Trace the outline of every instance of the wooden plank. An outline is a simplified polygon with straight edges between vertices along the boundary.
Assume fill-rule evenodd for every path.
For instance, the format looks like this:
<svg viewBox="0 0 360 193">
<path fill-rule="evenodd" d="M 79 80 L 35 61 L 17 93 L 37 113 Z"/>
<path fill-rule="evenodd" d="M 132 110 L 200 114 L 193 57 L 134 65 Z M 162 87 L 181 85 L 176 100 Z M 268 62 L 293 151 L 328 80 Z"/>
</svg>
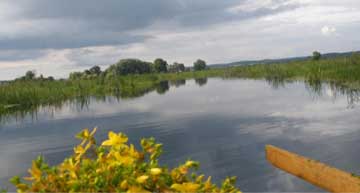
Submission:
<svg viewBox="0 0 360 193">
<path fill-rule="evenodd" d="M 267 144 L 266 149 L 266 155 L 267 159 L 270 163 L 276 167 L 296 176 L 314 185 L 324 189 L 330 192 L 337 192 L 341 193 L 348 192 L 360 192 L 360 178 L 348 173 L 319 162 L 281 149 Z"/>
</svg>

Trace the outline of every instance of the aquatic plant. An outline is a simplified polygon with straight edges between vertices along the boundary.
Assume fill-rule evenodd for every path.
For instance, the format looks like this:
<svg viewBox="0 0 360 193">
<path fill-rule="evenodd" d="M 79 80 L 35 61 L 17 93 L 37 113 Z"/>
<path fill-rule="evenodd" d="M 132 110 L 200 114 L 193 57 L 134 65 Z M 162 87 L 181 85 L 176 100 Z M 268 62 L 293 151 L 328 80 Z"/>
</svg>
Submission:
<svg viewBox="0 0 360 193">
<path fill-rule="evenodd" d="M 360 54 L 353 54 L 353 56 L 333 58 L 326 58 L 318 60 L 308 60 L 285 63 L 273 64 L 259 64 L 248 66 L 243 66 L 220 68 L 212 68 L 204 70 L 176 73 L 153 73 L 139 74 L 119 75 L 116 73 L 107 73 L 106 76 L 93 76 L 99 70 L 92 70 L 95 72 L 84 78 L 71 78 L 66 80 L 36 79 L 27 79 L 7 82 L 0 84 L 0 116 L 16 112 L 25 112 L 34 110 L 41 106 L 61 104 L 63 101 L 74 100 L 79 97 L 83 98 L 91 96 L 114 96 L 118 98 L 128 98 L 141 96 L 148 92 L 156 90 L 162 94 L 165 87 L 161 84 L 165 81 L 171 81 L 191 79 L 203 79 L 209 77 L 234 78 L 245 78 L 273 80 L 279 81 L 290 80 L 323 81 L 333 81 L 354 87 L 360 88 Z M 72 75 L 77 77 L 76 73 Z"/>
<path fill-rule="evenodd" d="M 94 137 L 96 130 L 90 131 L 86 129 L 76 135 L 82 142 L 75 147 L 73 155 L 66 159 L 58 165 L 54 166 L 49 166 L 41 156 L 32 162 L 32 165 L 29 171 L 30 176 L 24 178 L 25 182 L 18 177 L 14 177 L 10 180 L 16 187 L 18 192 L 132 192 L 136 193 L 145 192 L 222 192 L 241 192 L 235 186 L 235 177 L 226 178 L 220 187 L 211 182 L 211 176 L 206 179 L 204 175 L 198 175 L 193 171 L 200 166 L 198 162 L 189 160 L 175 168 L 169 169 L 160 165 L 158 159 L 162 152 L 162 145 L 156 142 L 154 138 L 144 139 L 141 140 L 141 150 L 137 150 L 134 145 L 128 143 L 128 137 L 122 133 L 109 132 L 108 139 L 98 145 Z"/>
<path fill-rule="evenodd" d="M 230 77 L 257 78 L 261 78 L 292 79 L 313 80 L 332 81 L 351 82 L 360 81 L 360 54 L 357 53 L 347 57 L 327 58 L 329 59 L 313 60 L 295 61 L 286 63 L 270 64 L 258 64 L 249 66 L 245 66 L 233 67 L 227 70 L 227 76 Z"/>
<path fill-rule="evenodd" d="M 163 82 L 169 80 L 181 80 L 200 77 L 204 77 L 214 75 L 212 72 L 205 72 L 200 72 L 167 73 L 153 74 L 133 75 L 108 77 L 97 77 L 82 79 L 76 79 L 58 80 L 52 81 L 39 79 L 31 80 L 20 80 L 12 81 L 0 84 L 0 120 L 2 116 L 16 112 L 31 112 L 42 106 L 57 105 L 67 101 L 76 100 L 76 98 L 113 96 L 117 98 L 129 98 L 142 96 L 146 93 L 151 91 L 158 90 L 162 83 Z"/>
</svg>

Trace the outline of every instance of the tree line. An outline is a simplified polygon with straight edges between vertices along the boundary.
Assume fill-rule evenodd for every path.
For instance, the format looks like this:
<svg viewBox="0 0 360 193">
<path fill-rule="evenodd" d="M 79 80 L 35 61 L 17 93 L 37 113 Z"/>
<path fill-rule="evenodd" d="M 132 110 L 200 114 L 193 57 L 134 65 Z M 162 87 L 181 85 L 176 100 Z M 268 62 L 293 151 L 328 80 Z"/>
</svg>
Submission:
<svg viewBox="0 0 360 193">
<path fill-rule="evenodd" d="M 24 76 L 18 77 L 20 78 L 15 79 L 15 81 L 25 81 L 32 80 L 49 81 L 53 81 L 55 80 L 54 77 L 51 76 L 45 77 L 41 74 L 38 76 L 36 76 L 36 72 L 33 70 L 29 70 L 31 71 L 27 71 Z"/>
<path fill-rule="evenodd" d="M 187 67 L 182 63 L 174 62 L 173 64 L 169 65 L 167 61 L 161 58 L 157 58 L 152 62 L 148 62 L 137 59 L 123 59 L 112 65 L 103 71 L 98 65 L 94 66 L 81 72 L 73 72 L 69 74 L 69 79 L 73 80 L 86 78 L 85 79 L 100 77 L 110 78 L 119 76 L 123 75 L 136 74 L 163 73 L 179 73 L 189 71 L 200 71 L 204 70 L 208 68 L 206 62 L 203 60 L 199 59 L 194 62 L 192 67 Z M 51 81 L 55 79 L 51 76 L 47 77 L 43 77 L 43 75 L 37 76 L 36 75 L 35 71 L 27 71 L 25 75 L 14 80 L 19 80 L 23 81 L 30 80 L 40 80 Z M 312 60 L 317 61 L 321 59 L 322 57 L 321 53 L 315 50 L 312 54 Z"/>
<path fill-rule="evenodd" d="M 69 78 L 72 79 L 93 78 L 94 77 L 103 76 L 107 78 L 110 78 L 118 76 L 134 74 L 138 74 L 161 73 L 179 73 L 192 70 L 199 71 L 207 69 L 207 65 L 205 61 L 200 59 L 196 60 L 193 65 L 193 68 L 187 67 L 182 63 L 174 62 L 173 64 L 169 65 L 167 61 L 161 58 L 157 58 L 152 62 L 148 62 L 137 59 L 123 59 L 112 65 L 103 71 L 101 69 L 99 66 L 95 66 L 82 72 L 76 72 L 70 73 Z"/>
</svg>

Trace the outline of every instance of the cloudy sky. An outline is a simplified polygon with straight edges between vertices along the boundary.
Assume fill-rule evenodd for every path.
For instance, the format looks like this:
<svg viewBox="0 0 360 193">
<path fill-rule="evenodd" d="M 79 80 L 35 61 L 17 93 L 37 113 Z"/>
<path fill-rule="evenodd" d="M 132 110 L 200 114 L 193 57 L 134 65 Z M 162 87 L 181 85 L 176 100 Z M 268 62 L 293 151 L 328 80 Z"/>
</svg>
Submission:
<svg viewBox="0 0 360 193">
<path fill-rule="evenodd" d="M 158 57 L 162 57 L 171 63 L 176 61 L 191 65 L 194 60 L 201 58 L 210 63 L 223 63 L 241 60 L 271 58 L 308 55 L 315 50 L 323 52 L 334 52 L 360 50 L 360 0 L 354 0 L 196 0 L 39 0 L 0 0 L 0 79 L 10 79 L 20 76 L 28 70 L 36 70 L 38 74 L 51 75 L 57 77 L 66 77 L 69 72 L 84 69 L 94 65 L 100 65 L 104 68 L 122 58 L 138 58 L 151 61 Z"/>
</svg>

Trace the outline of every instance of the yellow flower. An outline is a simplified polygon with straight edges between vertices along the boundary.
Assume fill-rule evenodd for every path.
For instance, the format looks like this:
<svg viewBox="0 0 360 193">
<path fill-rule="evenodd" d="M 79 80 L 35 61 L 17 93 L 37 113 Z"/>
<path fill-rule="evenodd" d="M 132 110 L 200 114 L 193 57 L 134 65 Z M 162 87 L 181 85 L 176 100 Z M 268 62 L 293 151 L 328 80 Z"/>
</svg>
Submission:
<svg viewBox="0 0 360 193">
<path fill-rule="evenodd" d="M 128 185 L 127 180 L 125 180 L 121 182 L 120 187 L 123 189 L 127 189 Z"/>
<path fill-rule="evenodd" d="M 75 155 L 75 160 L 78 161 L 80 161 L 80 158 L 85 154 L 86 150 L 85 148 L 84 148 L 80 145 L 79 145 L 75 147 L 74 150 L 76 157 Z"/>
<path fill-rule="evenodd" d="M 139 183 L 142 184 L 145 182 L 146 182 L 146 180 L 150 177 L 146 175 L 143 175 L 139 177 L 135 180 Z"/>
<path fill-rule="evenodd" d="M 80 145 L 79 145 L 75 147 L 74 150 L 75 154 L 84 154 L 85 153 L 85 149 Z"/>
<path fill-rule="evenodd" d="M 211 177 L 210 175 L 204 184 L 204 187 L 205 191 L 211 190 L 211 189 L 213 185 L 211 183 Z"/>
<path fill-rule="evenodd" d="M 178 167 L 171 169 L 157 165 L 159 156 L 162 150 L 161 145 L 156 143 L 153 138 L 141 140 L 142 151 L 138 151 L 133 144 L 127 144 L 128 138 L 124 134 L 111 132 L 109 134 L 109 138 L 98 147 L 94 136 L 96 128 L 90 133 L 87 128 L 76 136 L 81 139 L 80 145 L 75 146 L 73 155 L 54 167 L 49 167 L 43 161 L 41 157 L 31 163 L 32 165 L 29 170 L 29 177 L 25 178 L 26 183 L 22 183 L 19 177 L 15 177 L 10 181 L 16 186 L 18 193 L 33 192 L 69 192 L 73 191 L 84 192 L 120 192 L 139 193 L 162 192 L 183 192 L 187 193 L 202 192 L 226 192 L 237 193 L 239 192 L 235 185 L 235 178 L 227 178 L 223 183 L 221 187 L 211 183 L 211 177 L 205 180 L 203 175 L 198 176 L 194 174 L 191 179 L 196 181 L 189 181 L 190 177 L 186 175 L 192 167 L 199 166 L 198 162 L 191 161 L 187 161 Z M 101 186 L 106 182 L 107 186 Z"/>
<path fill-rule="evenodd" d="M 118 134 L 114 133 L 115 132 L 110 131 L 108 135 L 109 139 L 107 140 L 102 143 L 102 146 L 111 146 L 118 147 L 122 145 L 128 141 L 128 138 L 123 134 L 122 133 Z"/>
<path fill-rule="evenodd" d="M 94 128 L 92 132 L 91 130 L 91 134 L 87 128 L 85 129 L 76 135 L 76 137 L 83 140 L 81 143 L 81 145 L 83 145 L 87 142 L 86 141 L 94 142 L 95 141 L 93 137 L 96 132 L 97 128 Z"/>
<path fill-rule="evenodd" d="M 187 167 L 191 167 L 195 165 L 197 163 L 194 161 L 190 161 L 192 160 L 188 161 L 185 163 L 186 168 Z"/>
<path fill-rule="evenodd" d="M 133 186 L 132 186 L 128 189 L 127 193 L 150 193 L 150 192 L 146 190 L 141 187 Z"/>
<path fill-rule="evenodd" d="M 187 174 L 188 172 L 188 168 L 183 166 L 179 167 L 179 170 L 181 174 Z"/>
<path fill-rule="evenodd" d="M 134 145 L 131 144 L 128 152 L 129 156 L 136 158 L 139 158 L 140 157 L 139 152 L 137 152 L 134 146 Z"/>
<path fill-rule="evenodd" d="M 69 172 L 71 176 L 71 177 L 76 178 L 77 176 L 75 170 L 76 172 L 77 167 L 75 163 L 74 164 L 73 159 L 70 159 L 66 160 L 62 163 L 61 168 L 62 170 L 66 170 L 69 171 Z"/>
<path fill-rule="evenodd" d="M 200 175 L 196 178 L 196 182 L 200 182 L 204 180 L 202 179 L 205 177 L 202 173 L 202 175 Z"/>
<path fill-rule="evenodd" d="M 135 159 L 129 156 L 123 156 L 118 152 L 117 151 L 114 155 L 116 159 L 116 161 L 120 162 L 121 164 L 128 165 L 132 164 L 135 160 Z"/>
<path fill-rule="evenodd" d="M 40 181 L 42 175 L 42 171 L 41 170 L 37 165 L 35 161 L 32 161 L 32 168 L 27 171 L 31 174 L 31 175 L 32 176 L 25 179 L 32 180 Z"/>
<path fill-rule="evenodd" d="M 151 167 L 150 172 L 152 175 L 157 175 L 161 174 L 162 170 L 159 168 L 152 168 Z"/>
<path fill-rule="evenodd" d="M 28 190 L 28 185 L 21 183 L 19 184 L 16 185 L 16 186 L 20 191 L 21 192 L 26 192 L 27 188 Z"/>
<path fill-rule="evenodd" d="M 89 137 L 90 133 L 88 129 L 85 129 L 82 133 L 84 138 L 85 138 Z"/>
<path fill-rule="evenodd" d="M 184 183 L 182 184 L 174 184 L 170 187 L 173 189 L 180 192 L 189 193 L 194 193 L 198 191 L 196 190 L 198 190 L 200 186 L 199 184 L 189 183 Z"/>
</svg>

